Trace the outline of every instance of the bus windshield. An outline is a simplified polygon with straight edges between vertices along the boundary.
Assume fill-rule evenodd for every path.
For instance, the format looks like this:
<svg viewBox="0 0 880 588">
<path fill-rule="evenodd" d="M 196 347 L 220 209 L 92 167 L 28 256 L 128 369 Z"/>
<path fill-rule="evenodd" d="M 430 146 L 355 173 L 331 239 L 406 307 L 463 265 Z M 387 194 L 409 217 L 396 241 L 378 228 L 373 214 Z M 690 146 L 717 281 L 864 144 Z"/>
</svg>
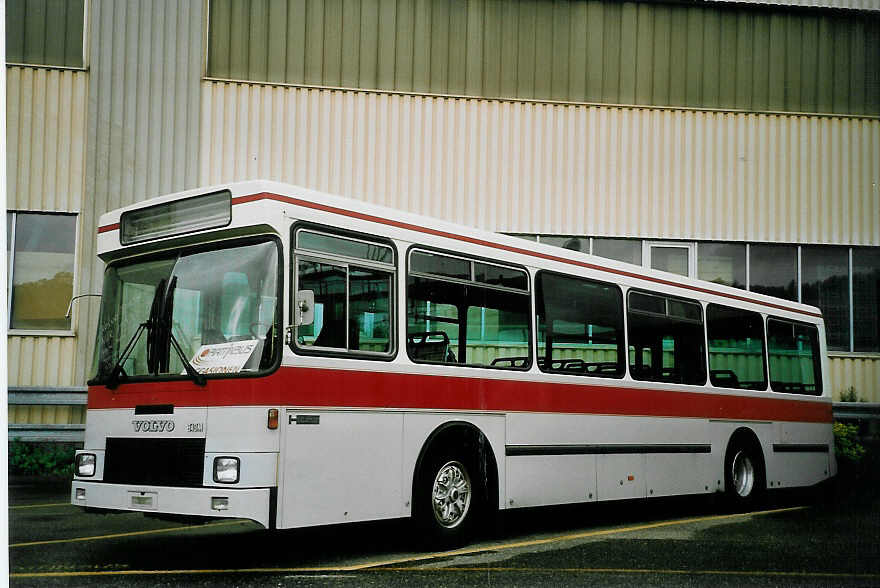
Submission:
<svg viewBox="0 0 880 588">
<path fill-rule="evenodd" d="M 110 265 L 106 271 L 95 353 L 93 384 L 162 376 L 251 374 L 269 369 L 275 364 L 278 348 L 279 253 L 276 242 L 266 241 L 207 249 L 175 251 L 145 260 L 127 261 Z"/>
</svg>

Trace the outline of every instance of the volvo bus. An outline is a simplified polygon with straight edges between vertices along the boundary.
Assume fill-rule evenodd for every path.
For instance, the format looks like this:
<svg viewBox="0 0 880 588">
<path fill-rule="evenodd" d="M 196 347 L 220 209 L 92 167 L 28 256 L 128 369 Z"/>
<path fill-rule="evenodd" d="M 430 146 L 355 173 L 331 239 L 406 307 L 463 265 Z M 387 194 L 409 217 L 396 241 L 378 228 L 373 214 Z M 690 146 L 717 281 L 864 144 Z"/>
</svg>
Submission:
<svg viewBox="0 0 880 588">
<path fill-rule="evenodd" d="M 97 229 L 98 255 L 106 264 L 88 402 L 84 449 L 77 452 L 71 502 L 93 511 L 137 511 L 158 516 L 245 518 L 271 529 L 412 517 L 424 535 L 444 544 L 463 541 L 490 513 L 546 505 L 722 493 L 738 508 L 748 508 L 768 489 L 812 486 L 836 474 L 824 327 L 818 308 L 269 181 L 247 181 L 168 195 L 104 214 Z"/>
</svg>

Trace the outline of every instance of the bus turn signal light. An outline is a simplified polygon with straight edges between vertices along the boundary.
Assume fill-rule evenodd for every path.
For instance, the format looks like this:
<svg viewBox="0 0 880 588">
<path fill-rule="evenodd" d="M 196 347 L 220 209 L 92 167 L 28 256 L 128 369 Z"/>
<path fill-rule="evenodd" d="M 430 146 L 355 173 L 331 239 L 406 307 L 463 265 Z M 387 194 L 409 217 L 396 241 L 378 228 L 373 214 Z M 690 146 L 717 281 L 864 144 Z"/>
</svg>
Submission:
<svg viewBox="0 0 880 588">
<path fill-rule="evenodd" d="M 268 410 L 268 418 L 267 425 L 268 429 L 273 430 L 278 429 L 278 421 L 279 413 L 278 409 L 273 408 Z"/>
</svg>

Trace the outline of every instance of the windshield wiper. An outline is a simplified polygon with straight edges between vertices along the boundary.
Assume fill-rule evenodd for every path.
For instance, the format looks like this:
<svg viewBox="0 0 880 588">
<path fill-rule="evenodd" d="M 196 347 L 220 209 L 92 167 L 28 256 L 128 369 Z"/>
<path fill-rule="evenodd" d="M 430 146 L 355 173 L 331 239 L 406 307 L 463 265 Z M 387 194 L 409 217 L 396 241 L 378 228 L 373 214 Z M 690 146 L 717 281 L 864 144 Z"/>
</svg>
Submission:
<svg viewBox="0 0 880 588">
<path fill-rule="evenodd" d="M 117 388 L 120 382 L 120 377 L 127 377 L 123 365 L 133 350 L 141 335 L 145 330 L 148 331 L 148 349 L 149 347 L 150 332 L 155 330 L 160 301 L 163 293 L 166 280 L 163 278 L 157 286 L 151 306 L 150 313 L 147 320 L 139 325 L 107 376 L 104 383 L 107 388 L 111 390 Z"/>
<path fill-rule="evenodd" d="M 163 346 L 162 365 L 167 370 L 169 350 L 167 349 L 168 341 L 177 353 L 188 376 L 190 376 L 197 385 L 202 386 L 206 386 L 206 377 L 198 372 L 194 368 L 185 355 L 179 343 L 173 333 L 172 325 L 173 303 L 173 297 L 177 282 L 177 276 L 174 276 L 171 280 L 164 298 L 160 326 L 157 332 L 157 338 L 161 337 L 161 343 Z"/>
</svg>

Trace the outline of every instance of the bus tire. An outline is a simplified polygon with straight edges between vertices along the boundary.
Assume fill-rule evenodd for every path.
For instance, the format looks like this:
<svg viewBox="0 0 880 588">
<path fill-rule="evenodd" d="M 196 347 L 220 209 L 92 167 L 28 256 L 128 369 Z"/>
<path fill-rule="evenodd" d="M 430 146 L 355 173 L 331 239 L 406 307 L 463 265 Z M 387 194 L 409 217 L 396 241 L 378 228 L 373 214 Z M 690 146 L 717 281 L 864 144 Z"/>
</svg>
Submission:
<svg viewBox="0 0 880 588">
<path fill-rule="evenodd" d="M 450 450 L 441 450 L 430 453 L 421 470 L 414 503 L 414 517 L 424 540 L 430 547 L 450 547 L 462 544 L 472 537 L 485 510 L 485 493 L 477 461 L 473 456 Z"/>
<path fill-rule="evenodd" d="M 724 466 L 725 484 L 725 491 L 728 505 L 735 511 L 751 510 L 759 504 L 766 488 L 764 463 L 760 448 L 756 440 L 751 440 L 744 435 L 732 438 L 726 453 Z"/>
</svg>

